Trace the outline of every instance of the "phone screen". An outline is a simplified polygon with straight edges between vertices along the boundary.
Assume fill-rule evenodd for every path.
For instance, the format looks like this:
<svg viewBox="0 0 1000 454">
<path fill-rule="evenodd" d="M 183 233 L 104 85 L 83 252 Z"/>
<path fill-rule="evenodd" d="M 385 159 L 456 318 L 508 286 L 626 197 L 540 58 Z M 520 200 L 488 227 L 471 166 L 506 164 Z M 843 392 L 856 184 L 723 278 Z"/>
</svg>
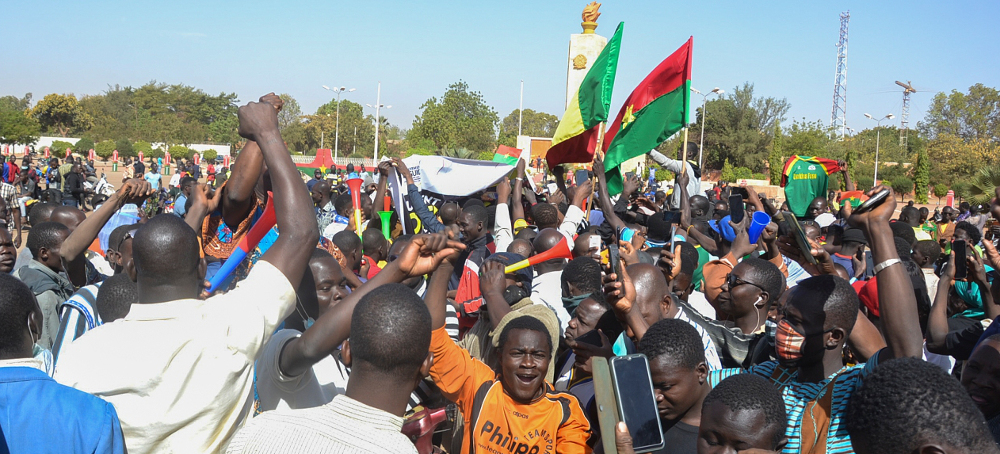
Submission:
<svg viewBox="0 0 1000 454">
<path fill-rule="evenodd" d="M 952 249 L 955 255 L 955 279 L 964 279 L 968 277 L 966 260 L 967 250 L 967 243 L 963 240 L 955 240 L 952 244 Z"/>
<path fill-rule="evenodd" d="M 580 185 L 589 179 L 589 173 L 586 169 L 576 170 L 574 180 L 576 185 Z"/>
<path fill-rule="evenodd" d="M 579 343 L 586 343 L 598 347 L 602 347 L 602 342 L 600 334 L 597 330 L 592 330 L 575 338 L 575 341 Z"/>
<path fill-rule="evenodd" d="M 737 194 L 730 196 L 729 201 L 730 215 L 732 223 L 737 223 L 742 222 L 745 212 L 745 208 L 743 203 L 743 199 L 742 195 Z"/>
<path fill-rule="evenodd" d="M 677 211 L 665 211 L 663 215 L 663 221 L 673 224 L 679 224 L 681 217 L 681 213 Z"/>
<path fill-rule="evenodd" d="M 611 265 L 612 271 L 616 276 L 616 280 L 620 282 L 622 279 L 620 262 L 619 247 L 614 244 L 608 244 L 609 258 L 609 262 Z"/>
<path fill-rule="evenodd" d="M 664 444 L 662 429 L 652 386 L 652 382 L 647 358 L 642 353 L 619 357 L 615 357 L 610 360 L 610 365 L 619 412 L 621 420 L 625 422 L 633 441 L 634 452 L 647 452 L 662 448 Z"/>
</svg>

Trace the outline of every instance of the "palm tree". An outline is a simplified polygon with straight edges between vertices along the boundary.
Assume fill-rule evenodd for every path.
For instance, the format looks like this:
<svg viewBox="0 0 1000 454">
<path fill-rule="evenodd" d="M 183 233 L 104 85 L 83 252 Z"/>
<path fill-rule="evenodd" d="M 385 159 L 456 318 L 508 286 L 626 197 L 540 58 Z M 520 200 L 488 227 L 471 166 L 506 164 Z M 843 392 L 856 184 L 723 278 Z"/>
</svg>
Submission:
<svg viewBox="0 0 1000 454">
<path fill-rule="evenodd" d="M 971 205 L 984 204 L 989 204 L 995 193 L 995 188 L 1000 186 L 1000 164 L 995 164 L 981 167 L 972 182 L 969 191 L 971 196 L 969 201 Z"/>
<path fill-rule="evenodd" d="M 440 156 L 456 158 L 465 159 L 472 159 L 475 153 L 473 151 L 466 148 L 443 148 L 436 151 L 436 154 Z"/>
</svg>

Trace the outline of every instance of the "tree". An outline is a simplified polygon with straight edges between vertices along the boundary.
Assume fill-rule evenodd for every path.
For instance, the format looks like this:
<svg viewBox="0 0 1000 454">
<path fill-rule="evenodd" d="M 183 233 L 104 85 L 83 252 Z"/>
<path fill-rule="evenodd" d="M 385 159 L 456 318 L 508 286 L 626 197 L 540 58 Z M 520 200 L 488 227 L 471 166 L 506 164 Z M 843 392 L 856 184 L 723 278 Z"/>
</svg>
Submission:
<svg viewBox="0 0 1000 454">
<path fill-rule="evenodd" d="M 70 131 L 89 128 L 92 123 L 91 118 L 83 111 L 74 95 L 48 94 L 32 110 L 32 114 L 43 127 L 53 130 L 61 136 L 66 138 Z"/>
<path fill-rule="evenodd" d="M 111 140 L 106 140 L 96 144 L 94 148 L 96 155 L 100 157 L 104 161 L 106 161 L 112 156 L 113 152 L 116 148 L 116 143 Z"/>
<path fill-rule="evenodd" d="M 278 115 L 279 130 L 284 133 L 286 129 L 301 122 L 302 112 L 298 102 L 290 95 L 286 93 L 279 94 L 279 96 L 284 103 L 282 108 Z"/>
<path fill-rule="evenodd" d="M 782 145 L 783 137 L 780 126 L 775 127 L 774 137 L 768 159 L 769 180 L 771 185 L 778 185 L 780 184 L 785 158 Z"/>
<path fill-rule="evenodd" d="M 459 81 L 450 85 L 440 100 L 435 97 L 429 99 L 421 106 L 422 114 L 415 118 L 408 136 L 417 139 L 430 139 L 437 148 L 466 148 L 476 151 L 492 151 L 496 146 L 496 131 L 499 118 L 495 110 L 486 104 L 480 92 L 470 91 L 468 84 L 463 81 Z"/>
<path fill-rule="evenodd" d="M 735 171 L 733 167 L 730 163 L 728 159 L 725 159 L 720 174 L 719 182 L 727 182 L 731 183 L 736 181 Z"/>
<path fill-rule="evenodd" d="M 37 120 L 32 117 L 26 116 L 23 111 L 13 110 L 0 110 L 0 144 L 9 145 L 34 143 L 39 137 L 41 127 Z"/>
<path fill-rule="evenodd" d="M 931 163 L 931 179 L 953 186 L 957 182 L 973 178 L 976 172 L 983 164 L 1000 161 L 1000 146 L 982 139 L 975 139 L 963 140 L 958 136 L 943 132 L 927 142 L 926 146 L 928 155 L 935 157 Z"/>
<path fill-rule="evenodd" d="M 342 157 L 357 152 L 367 153 L 374 150 L 374 143 L 375 121 L 373 115 L 365 115 L 362 105 L 349 100 L 341 100 L 340 104 L 339 143 L 339 152 Z M 314 115 L 306 117 L 305 131 L 306 141 L 312 149 L 319 148 L 322 142 L 325 148 L 335 149 L 337 108 L 337 99 L 331 101 L 319 107 Z"/>
<path fill-rule="evenodd" d="M 898 177 L 890 180 L 890 185 L 893 191 L 901 196 L 904 196 L 911 191 L 914 187 L 914 181 L 906 177 Z"/>
<path fill-rule="evenodd" d="M 133 144 L 133 154 L 129 156 L 138 156 L 139 151 L 140 152 L 144 153 L 144 157 L 152 156 L 152 151 L 153 149 L 150 143 L 145 141 L 138 141 Z"/>
<path fill-rule="evenodd" d="M 917 161 L 914 173 L 914 178 L 915 186 L 914 190 L 915 194 L 915 201 L 918 203 L 927 204 L 928 187 L 930 179 L 930 170 L 931 164 L 925 146 L 921 143 L 917 149 Z"/>
<path fill-rule="evenodd" d="M 447 157 L 465 159 L 474 159 L 476 153 L 473 151 L 466 148 L 445 148 L 437 150 L 437 155 Z"/>
<path fill-rule="evenodd" d="M 935 184 L 933 188 L 933 192 L 934 196 L 938 198 L 938 205 L 940 205 L 941 199 L 946 196 L 949 189 L 946 185 L 942 184 Z"/>
<path fill-rule="evenodd" d="M 191 158 L 192 150 L 182 145 L 173 145 L 168 148 L 168 152 L 170 153 L 171 159 L 176 160 L 184 158 L 184 159 Z"/>
<path fill-rule="evenodd" d="M 980 168 L 971 183 L 969 192 L 971 204 L 976 205 L 980 204 L 989 205 L 990 201 L 995 196 L 995 188 L 1000 187 L 1000 164 L 992 163 Z"/>
<path fill-rule="evenodd" d="M 943 92 L 936 94 L 932 101 L 924 120 L 917 126 L 932 139 L 944 134 L 954 135 L 966 140 L 976 139 L 995 142 L 1000 140 L 1000 90 L 978 83 L 970 87 L 967 94 L 953 90 L 947 96 Z"/>
<path fill-rule="evenodd" d="M 216 159 L 218 156 L 218 152 L 214 149 L 209 149 L 204 151 L 202 158 L 210 161 Z"/>
<path fill-rule="evenodd" d="M 504 145 L 513 147 L 516 146 L 516 141 L 518 130 L 518 121 L 521 120 L 521 134 L 532 137 L 543 137 L 552 138 L 559 122 L 559 118 L 554 115 L 542 112 L 537 112 L 531 109 L 525 109 L 522 116 L 519 115 L 520 109 L 515 109 L 503 119 L 500 125 L 500 137 L 499 142 Z"/>
<path fill-rule="evenodd" d="M 755 98 L 753 94 L 754 84 L 746 83 L 741 87 L 737 87 L 725 98 L 709 101 L 705 110 L 712 112 L 705 120 L 705 139 L 704 152 L 705 168 L 720 168 L 727 158 L 734 165 L 747 167 L 756 172 L 764 170 L 769 154 L 769 148 L 776 126 L 783 121 L 790 106 L 786 99 L 766 98 Z M 701 123 L 703 112 L 700 108 L 695 122 Z M 792 154 L 785 149 L 783 153 Z"/>
<path fill-rule="evenodd" d="M 0 112 L 12 112 L 25 113 L 30 111 L 30 102 L 31 104 L 32 93 L 26 93 L 24 97 L 20 98 L 10 95 L 0 97 Z"/>
<path fill-rule="evenodd" d="M 50 149 L 52 157 L 56 157 L 62 159 L 65 157 L 66 149 L 68 148 L 72 150 L 73 144 L 64 141 L 56 140 L 51 144 Z"/>
<path fill-rule="evenodd" d="M 117 141 L 115 146 L 119 154 L 119 158 L 130 156 L 136 156 L 133 148 L 133 144 L 129 141 L 125 139 L 121 139 Z"/>
<path fill-rule="evenodd" d="M 87 156 L 90 149 L 95 149 L 95 142 L 88 137 L 82 137 L 73 147 L 73 151 L 78 154 L 85 156 Z"/>
</svg>

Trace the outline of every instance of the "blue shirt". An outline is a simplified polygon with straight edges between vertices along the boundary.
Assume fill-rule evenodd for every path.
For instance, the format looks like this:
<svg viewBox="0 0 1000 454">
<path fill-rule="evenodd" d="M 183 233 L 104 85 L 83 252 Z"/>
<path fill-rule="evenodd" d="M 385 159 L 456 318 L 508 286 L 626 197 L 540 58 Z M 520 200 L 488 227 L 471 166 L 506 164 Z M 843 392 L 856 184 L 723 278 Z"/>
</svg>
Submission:
<svg viewBox="0 0 1000 454">
<path fill-rule="evenodd" d="M 34 366 L 41 364 L 36 360 L 27 358 L 12 360 L 0 361 L 0 426 L 10 453 L 44 452 L 87 453 L 125 453 L 125 443 L 116 411 L 111 404 L 99 398 L 56 382 Z"/>
<path fill-rule="evenodd" d="M 151 172 L 147 172 L 144 176 L 145 180 L 150 183 L 152 189 L 157 190 L 159 189 L 161 180 L 161 174 Z"/>
<path fill-rule="evenodd" d="M 186 210 L 185 205 L 186 207 L 187 198 L 181 193 L 175 200 L 173 213 L 179 216 L 183 216 Z"/>
</svg>

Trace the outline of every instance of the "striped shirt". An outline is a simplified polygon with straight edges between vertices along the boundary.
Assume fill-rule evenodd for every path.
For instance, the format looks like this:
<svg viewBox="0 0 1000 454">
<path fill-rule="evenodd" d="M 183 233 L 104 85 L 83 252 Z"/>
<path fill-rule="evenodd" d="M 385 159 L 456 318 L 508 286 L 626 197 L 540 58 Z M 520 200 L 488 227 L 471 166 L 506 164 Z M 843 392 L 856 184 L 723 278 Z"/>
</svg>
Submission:
<svg viewBox="0 0 1000 454">
<path fill-rule="evenodd" d="M 801 451 L 808 452 L 810 447 L 801 448 L 802 432 L 813 428 L 804 429 L 802 424 L 804 411 L 807 404 L 816 401 L 831 388 L 829 384 L 831 379 L 835 379 L 832 388 L 832 408 L 827 436 L 827 454 L 854 453 L 844 420 L 850 398 L 867 376 L 874 372 L 878 364 L 879 353 L 875 353 L 867 363 L 847 366 L 820 382 L 808 383 L 796 381 L 797 369 L 779 371 L 776 378 L 775 370 L 778 365 L 778 361 L 769 361 L 753 366 L 749 370 L 735 369 L 726 369 L 709 372 L 709 382 L 713 387 L 727 377 L 746 372 L 756 374 L 772 380 L 780 390 L 785 404 L 788 421 L 787 435 L 788 443 L 781 452 L 785 454 L 797 454 Z"/>
<path fill-rule="evenodd" d="M 418 453 L 410 439 L 401 433 L 403 418 L 364 404 L 344 395 L 338 395 L 329 403 L 319 407 L 297 410 L 278 410 L 266 412 L 252 419 L 235 435 L 226 452 L 230 454 L 253 453 L 259 454 L 278 453 L 329 453 L 333 454 L 376 453 Z"/>
<path fill-rule="evenodd" d="M 674 318 L 685 322 L 694 327 L 700 336 L 702 341 L 707 365 L 710 371 L 718 370 L 722 369 L 720 357 L 716 349 L 715 345 L 707 331 L 700 325 L 687 316 L 684 308 L 678 306 L 678 311 Z"/>
<path fill-rule="evenodd" d="M 13 236 L 15 233 L 15 227 L 13 220 L 13 213 L 17 210 L 19 210 L 19 205 L 17 201 L 18 196 L 18 192 L 14 186 L 4 182 L 0 182 L 0 198 L 3 198 L 7 206 L 7 212 L 4 213 L 7 229 Z M 21 213 L 17 211 L 19 215 Z"/>
</svg>

